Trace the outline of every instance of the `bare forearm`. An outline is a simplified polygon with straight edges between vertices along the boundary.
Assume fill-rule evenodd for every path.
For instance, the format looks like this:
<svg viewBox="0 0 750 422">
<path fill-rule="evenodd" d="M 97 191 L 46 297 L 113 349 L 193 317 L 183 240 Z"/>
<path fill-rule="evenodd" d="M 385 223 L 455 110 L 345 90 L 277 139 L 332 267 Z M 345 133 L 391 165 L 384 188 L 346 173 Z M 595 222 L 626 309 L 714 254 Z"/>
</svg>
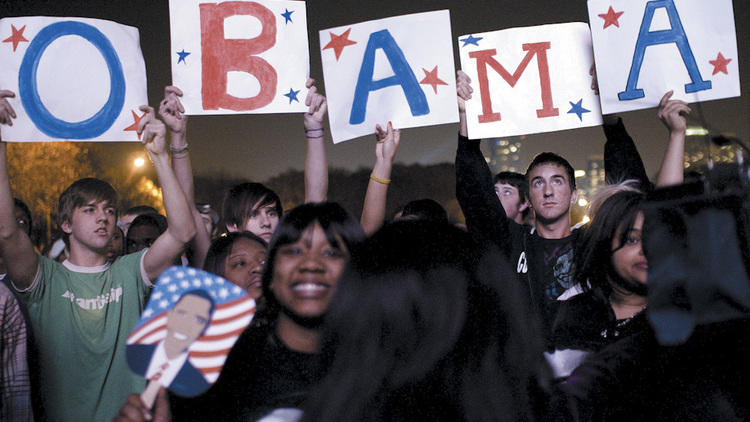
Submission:
<svg viewBox="0 0 750 422">
<path fill-rule="evenodd" d="M 684 152 L 685 132 L 676 131 L 670 133 L 670 137 L 666 152 L 659 171 L 656 184 L 659 187 L 669 186 L 682 183 L 684 178 L 684 169 L 683 165 L 684 159 Z"/>
<path fill-rule="evenodd" d="M 193 206 L 189 204 L 177 178 L 170 165 L 168 156 L 165 153 L 157 156 L 152 155 L 152 160 L 162 188 L 164 206 L 167 214 L 168 229 L 173 237 L 183 243 L 187 243 L 192 239 L 196 232 L 192 211 Z"/>
<path fill-rule="evenodd" d="M 181 133 L 172 133 L 170 144 L 172 150 L 179 151 L 172 154 L 172 165 L 174 172 L 188 202 L 194 204 L 194 182 L 191 161 L 188 149 L 183 149 L 187 147 L 187 143 L 185 135 Z"/>
<path fill-rule="evenodd" d="M 459 134 L 464 137 L 468 137 L 467 119 L 465 111 L 460 111 L 459 114 Z"/>
<path fill-rule="evenodd" d="M 5 260 L 7 271 L 17 288 L 25 289 L 32 283 L 38 266 L 38 257 L 29 238 L 24 231 L 20 229 L 14 215 L 14 203 L 10 186 L 6 158 L 6 144 L 0 141 L 0 256 Z"/>
<path fill-rule="evenodd" d="M 305 203 L 316 202 L 321 202 L 327 200 L 328 176 L 327 160 L 324 140 L 322 132 L 312 132 L 306 134 L 305 182 Z"/>
<path fill-rule="evenodd" d="M 364 202 L 361 224 L 365 233 L 369 235 L 378 230 L 382 225 L 385 219 L 385 215 L 387 199 L 388 184 L 382 181 L 390 181 L 392 167 L 392 163 L 382 160 L 378 160 L 373 168 L 372 176 L 369 181 Z"/>
</svg>

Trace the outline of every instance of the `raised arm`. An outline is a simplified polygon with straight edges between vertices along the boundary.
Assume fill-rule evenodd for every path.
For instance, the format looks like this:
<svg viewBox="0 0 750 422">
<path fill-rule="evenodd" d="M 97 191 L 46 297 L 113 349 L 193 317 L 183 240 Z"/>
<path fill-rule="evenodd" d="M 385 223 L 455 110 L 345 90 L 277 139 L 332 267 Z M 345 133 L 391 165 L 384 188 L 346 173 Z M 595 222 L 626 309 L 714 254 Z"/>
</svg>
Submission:
<svg viewBox="0 0 750 422">
<path fill-rule="evenodd" d="M 494 191 L 492 176 L 490 169 L 481 152 L 480 145 L 480 140 L 472 140 L 468 139 L 465 101 L 471 98 L 472 90 L 470 86 L 470 78 L 463 72 L 459 70 L 457 74 L 457 88 L 460 124 L 458 145 L 455 164 L 456 172 L 456 196 L 466 220 L 467 228 L 472 235 L 480 239 L 493 241 L 506 253 L 510 251 L 509 221 L 500 201 Z"/>
<path fill-rule="evenodd" d="M 6 156 L 6 144 L 0 136 L 0 254 L 5 262 L 9 276 L 18 290 L 25 290 L 30 286 L 36 275 L 39 263 L 39 259 L 28 236 L 18 225 L 14 213 L 14 203 L 10 187 Z M 12 119 L 16 117 L 15 112 L 7 99 L 16 97 L 12 91 L 0 90 L 0 124 L 12 126 Z"/>
<path fill-rule="evenodd" d="M 375 151 L 376 157 L 366 193 L 361 220 L 361 224 L 366 235 L 370 235 L 379 229 L 382 225 L 384 221 L 386 208 L 388 186 L 390 182 L 393 161 L 400 141 L 400 130 L 394 130 L 390 121 L 385 132 L 380 125 L 376 125 L 376 135 L 377 141 Z"/>
<path fill-rule="evenodd" d="M 631 179 L 639 181 L 642 189 L 649 192 L 652 188 L 641 158 L 632 139 L 627 132 L 620 118 L 614 114 L 603 115 L 603 129 L 607 140 L 604 147 L 604 159 L 606 184 L 615 184 Z M 592 77 L 591 89 L 599 96 L 598 81 L 595 66 L 592 65 L 589 72 Z"/>
<path fill-rule="evenodd" d="M 194 192 L 194 182 L 190 156 L 186 137 L 187 117 L 183 114 L 185 110 L 179 99 L 183 94 L 181 90 L 174 86 L 166 86 L 165 95 L 159 106 L 159 115 L 170 131 L 170 148 L 173 170 L 186 199 L 190 205 L 193 218 L 196 228 L 196 233 L 192 241 L 193 253 L 190 257 L 190 265 L 197 268 L 202 268 L 211 241 L 210 234 L 206 231 L 200 215 L 195 205 Z"/>
<path fill-rule="evenodd" d="M 150 280 L 154 280 L 179 257 L 185 246 L 195 235 L 196 230 L 191 208 L 195 208 L 189 204 L 170 164 L 169 153 L 167 152 L 166 129 L 164 123 L 155 118 L 153 107 L 141 106 L 141 110 L 147 113 L 140 123 L 138 129 L 142 137 L 141 141 L 146 147 L 154 166 L 162 188 L 164 205 L 166 210 L 168 226 L 166 231 L 159 236 L 147 252 L 144 258 L 144 268 Z"/>
<path fill-rule="evenodd" d="M 679 100 L 670 100 L 674 91 L 669 91 L 661 99 L 657 115 L 669 131 L 669 139 L 666 151 L 657 177 L 656 186 L 661 187 L 679 184 L 683 183 L 684 175 L 684 148 L 687 124 L 686 120 L 686 116 L 691 110 L 686 102 Z"/>
<path fill-rule="evenodd" d="M 305 203 L 325 201 L 327 197 L 328 179 L 327 159 L 325 150 L 323 121 L 327 110 L 327 102 L 325 96 L 317 92 L 314 79 L 308 79 L 305 86 L 309 88 L 305 103 L 310 109 L 303 115 L 306 140 L 305 179 Z"/>
</svg>

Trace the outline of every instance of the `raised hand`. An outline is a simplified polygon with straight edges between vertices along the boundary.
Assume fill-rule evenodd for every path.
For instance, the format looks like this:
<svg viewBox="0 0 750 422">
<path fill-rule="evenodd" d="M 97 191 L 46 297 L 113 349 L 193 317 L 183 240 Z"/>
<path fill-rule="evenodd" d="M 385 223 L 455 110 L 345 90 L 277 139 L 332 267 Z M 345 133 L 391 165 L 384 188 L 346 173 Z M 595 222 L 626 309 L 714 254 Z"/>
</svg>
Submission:
<svg viewBox="0 0 750 422">
<path fill-rule="evenodd" d="M 662 123 L 669 129 L 670 133 L 685 133 L 687 126 L 686 116 L 692 111 L 686 102 L 681 100 L 671 100 L 673 93 L 672 89 L 661 98 L 657 114 Z"/>
<path fill-rule="evenodd" d="M 185 110 L 178 97 L 183 97 L 183 92 L 178 88 L 174 86 L 167 86 L 165 89 L 165 94 L 164 99 L 160 102 L 158 114 L 173 134 L 182 134 L 184 135 L 187 123 L 187 116 L 184 115 Z"/>
<path fill-rule="evenodd" d="M 141 135 L 141 141 L 151 155 L 156 156 L 167 154 L 167 145 L 165 137 L 166 133 L 166 127 L 164 123 L 155 117 L 154 109 L 147 105 L 142 105 L 138 109 L 146 113 L 139 123 L 137 132 Z"/>
<path fill-rule="evenodd" d="M 322 128 L 323 123 L 327 110 L 327 102 L 325 96 L 317 92 L 314 79 L 311 78 L 306 81 L 306 87 L 309 89 L 305 101 L 305 105 L 308 106 L 308 111 L 304 113 L 304 125 L 306 130 L 317 129 Z"/>
<path fill-rule="evenodd" d="M 10 104 L 7 98 L 14 98 L 15 94 L 11 91 L 7 90 L 0 90 L 0 124 L 6 124 L 11 127 L 13 123 L 12 119 L 17 117 L 15 112 L 13 108 Z"/>
<path fill-rule="evenodd" d="M 473 89 L 470 87 L 471 80 L 467 74 L 461 70 L 458 70 L 457 73 L 456 83 L 459 113 L 465 113 L 465 101 L 466 101 L 472 98 Z"/>
<path fill-rule="evenodd" d="M 375 133 L 377 142 L 375 152 L 376 160 L 384 160 L 392 163 L 399 145 L 400 139 L 400 130 L 394 130 L 391 122 L 389 122 L 385 131 L 378 123 Z"/>
</svg>

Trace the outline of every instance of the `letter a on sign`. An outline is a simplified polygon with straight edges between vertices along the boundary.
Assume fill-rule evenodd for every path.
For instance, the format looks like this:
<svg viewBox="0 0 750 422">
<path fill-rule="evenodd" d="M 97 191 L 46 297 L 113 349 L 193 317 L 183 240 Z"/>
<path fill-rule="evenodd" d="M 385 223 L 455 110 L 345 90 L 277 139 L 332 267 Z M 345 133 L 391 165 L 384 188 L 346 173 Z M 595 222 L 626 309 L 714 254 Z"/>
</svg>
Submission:
<svg viewBox="0 0 750 422">
<path fill-rule="evenodd" d="M 172 82 L 186 93 L 182 100 L 188 114 L 282 113 L 289 112 L 304 112 L 305 84 L 309 70 L 305 3 L 301 1 L 283 1 L 273 0 L 240 1 L 170 0 Z"/>
<path fill-rule="evenodd" d="M 675 90 L 674 97 L 690 102 L 732 97 L 740 94 L 737 52 L 732 0 L 589 0 L 588 4 L 602 107 L 604 114 L 654 107 L 666 91 Z"/>
<path fill-rule="evenodd" d="M 456 122 L 458 118 L 455 97 L 455 80 L 448 10 L 388 18 L 320 31 L 321 54 L 328 104 L 331 133 L 335 143 L 374 133 L 376 123 L 385 126 L 390 120 L 395 128 L 414 127 Z"/>
<path fill-rule="evenodd" d="M 144 114 L 137 107 L 147 103 L 145 66 L 140 49 L 138 29 L 103 20 L 78 18 L 20 17 L 0 19 L 0 87 L 13 91 L 17 97 L 8 99 L 18 115 L 11 126 L 3 127 L 3 139 L 7 141 L 137 141 L 136 126 Z"/>
</svg>

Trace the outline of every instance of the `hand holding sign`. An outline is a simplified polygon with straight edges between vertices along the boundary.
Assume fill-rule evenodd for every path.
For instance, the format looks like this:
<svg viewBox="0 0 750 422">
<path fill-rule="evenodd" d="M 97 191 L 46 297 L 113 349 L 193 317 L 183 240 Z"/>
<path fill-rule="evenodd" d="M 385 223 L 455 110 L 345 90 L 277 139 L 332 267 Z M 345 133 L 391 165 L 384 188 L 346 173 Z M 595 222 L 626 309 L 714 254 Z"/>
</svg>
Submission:
<svg viewBox="0 0 750 422">
<path fill-rule="evenodd" d="M 152 157 L 166 154 L 166 128 L 163 122 L 155 117 L 154 110 L 151 106 L 143 105 L 138 108 L 146 114 L 140 120 L 138 124 L 137 133 L 141 137 L 141 141 L 145 146 L 147 150 Z"/>
<path fill-rule="evenodd" d="M 317 92 L 314 79 L 310 78 L 306 82 L 305 86 L 308 90 L 305 100 L 305 104 L 308 108 L 304 115 L 304 126 L 306 130 L 317 130 L 323 128 L 323 123 L 327 110 L 327 102 L 325 96 Z M 322 136 L 322 130 L 320 134 Z"/>
<path fill-rule="evenodd" d="M 687 128 L 686 117 L 691 111 L 691 109 L 685 101 L 679 100 L 671 100 L 674 91 L 669 91 L 664 95 L 660 101 L 657 115 L 662 122 L 671 133 L 685 133 Z"/>
<path fill-rule="evenodd" d="M 183 92 L 176 86 L 167 86 L 165 89 L 165 96 L 159 107 L 159 115 L 173 134 L 179 134 L 184 136 L 187 123 L 187 116 L 184 115 L 185 110 L 179 98 L 183 96 Z"/>
<path fill-rule="evenodd" d="M 7 98 L 15 98 L 15 94 L 13 92 L 6 90 L 0 90 L 0 124 L 5 124 L 9 126 L 13 125 L 13 119 L 17 117 L 17 116 L 13 108 L 8 101 Z"/>
<path fill-rule="evenodd" d="M 129 395 L 125 404 L 120 409 L 113 422 L 168 422 L 172 421 L 170 413 L 168 397 L 165 389 L 161 388 L 156 395 L 155 402 L 153 406 L 153 410 L 142 401 L 139 394 L 133 394 Z"/>
</svg>

